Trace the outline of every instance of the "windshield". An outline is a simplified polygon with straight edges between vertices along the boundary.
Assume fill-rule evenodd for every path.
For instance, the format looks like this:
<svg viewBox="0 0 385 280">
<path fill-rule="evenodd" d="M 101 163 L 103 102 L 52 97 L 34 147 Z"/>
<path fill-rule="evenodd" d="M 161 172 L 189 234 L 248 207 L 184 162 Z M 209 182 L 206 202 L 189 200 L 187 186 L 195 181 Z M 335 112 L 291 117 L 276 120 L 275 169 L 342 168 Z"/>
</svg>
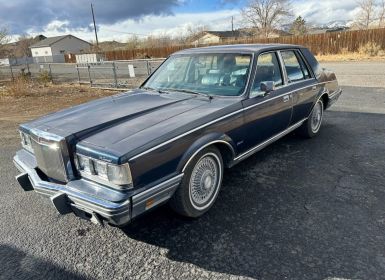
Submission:
<svg viewBox="0 0 385 280">
<path fill-rule="evenodd" d="M 237 96 L 242 94 L 245 88 L 250 68 L 251 54 L 222 53 L 212 53 L 208 54 L 199 54 L 177 55 L 172 56 L 165 61 L 157 70 L 153 75 L 142 87 L 162 91 L 172 90 L 212 95 L 229 96 Z"/>
</svg>

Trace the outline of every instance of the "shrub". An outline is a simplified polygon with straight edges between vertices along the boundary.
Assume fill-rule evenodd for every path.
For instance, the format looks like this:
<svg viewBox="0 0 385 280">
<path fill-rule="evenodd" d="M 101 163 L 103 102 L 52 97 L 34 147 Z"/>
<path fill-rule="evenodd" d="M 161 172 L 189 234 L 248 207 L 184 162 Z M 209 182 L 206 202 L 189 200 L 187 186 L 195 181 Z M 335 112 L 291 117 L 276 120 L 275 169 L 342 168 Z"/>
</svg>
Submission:
<svg viewBox="0 0 385 280">
<path fill-rule="evenodd" d="M 378 44 L 374 42 L 368 42 L 368 43 L 361 45 L 360 46 L 358 50 L 359 53 L 371 56 L 377 56 L 379 53 L 381 49 L 381 46 Z"/>
<path fill-rule="evenodd" d="M 7 87 L 7 91 L 8 95 L 17 96 L 26 96 L 30 94 L 31 82 L 30 80 L 25 78 L 25 76 L 21 75 L 20 76 L 14 79 L 14 81 L 10 82 L 8 86 Z"/>
<path fill-rule="evenodd" d="M 50 73 L 46 70 L 44 70 L 40 72 L 37 78 L 38 82 L 41 83 L 46 84 L 52 81 L 52 77 Z"/>
</svg>

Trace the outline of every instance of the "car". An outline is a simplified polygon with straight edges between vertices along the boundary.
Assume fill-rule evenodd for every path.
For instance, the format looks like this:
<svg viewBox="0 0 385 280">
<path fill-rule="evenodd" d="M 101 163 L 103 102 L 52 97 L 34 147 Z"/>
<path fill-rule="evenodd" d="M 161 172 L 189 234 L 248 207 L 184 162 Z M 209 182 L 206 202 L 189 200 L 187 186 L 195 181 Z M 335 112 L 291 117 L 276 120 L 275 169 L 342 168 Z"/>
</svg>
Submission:
<svg viewBox="0 0 385 280">
<path fill-rule="evenodd" d="M 152 75 L 147 78 L 139 88 L 60 111 L 21 125 L 20 130 L 22 149 L 15 154 L 14 163 L 21 173 L 16 178 L 25 191 L 31 190 L 49 197 L 59 214 L 73 213 L 77 216 L 101 225 L 125 226 L 133 219 L 155 207 L 167 203 L 179 214 L 193 218 L 201 216 L 213 206 L 221 187 L 224 171 L 294 130 L 306 137 L 314 137 L 319 133 L 325 110 L 335 102 L 342 92 L 334 73 L 321 67 L 310 51 L 304 46 L 276 44 L 250 44 L 215 46 L 182 50 L 169 56 Z"/>
</svg>

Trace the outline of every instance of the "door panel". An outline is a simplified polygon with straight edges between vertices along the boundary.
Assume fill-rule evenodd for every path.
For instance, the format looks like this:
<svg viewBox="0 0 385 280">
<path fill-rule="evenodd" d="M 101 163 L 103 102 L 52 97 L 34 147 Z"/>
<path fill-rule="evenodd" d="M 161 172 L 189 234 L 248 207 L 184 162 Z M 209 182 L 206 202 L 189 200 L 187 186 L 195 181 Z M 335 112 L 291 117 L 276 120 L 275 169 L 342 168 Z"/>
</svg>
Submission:
<svg viewBox="0 0 385 280">
<path fill-rule="evenodd" d="M 249 149 L 279 133 L 287 128 L 289 124 L 292 111 L 292 99 L 290 95 L 286 93 L 286 89 L 281 88 L 275 91 L 269 95 L 264 97 L 255 97 L 243 101 L 243 105 L 245 109 L 244 114 L 245 126 L 245 150 Z"/>
<path fill-rule="evenodd" d="M 320 87 L 316 85 L 316 79 L 312 79 L 301 82 L 298 82 L 294 84 L 288 86 L 288 90 L 291 91 L 292 96 L 293 100 L 293 112 L 290 124 L 294 124 L 300 121 L 309 116 L 311 110 L 314 103 L 315 98 L 318 92 Z"/>
</svg>

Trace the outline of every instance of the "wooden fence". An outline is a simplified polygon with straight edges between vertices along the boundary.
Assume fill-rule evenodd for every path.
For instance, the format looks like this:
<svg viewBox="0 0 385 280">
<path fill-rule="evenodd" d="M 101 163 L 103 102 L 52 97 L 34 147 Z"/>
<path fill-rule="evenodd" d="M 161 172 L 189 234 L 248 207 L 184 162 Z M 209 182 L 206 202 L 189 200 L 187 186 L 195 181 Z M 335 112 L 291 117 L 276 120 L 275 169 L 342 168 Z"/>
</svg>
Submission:
<svg viewBox="0 0 385 280">
<path fill-rule="evenodd" d="M 315 54 L 337 54 L 343 51 L 355 52 L 358 51 L 359 47 L 369 42 L 375 42 L 385 50 L 385 28 L 378 29 L 361 30 L 338 32 L 330 32 L 319 34 L 312 34 L 300 36 L 286 36 L 275 38 L 259 38 L 255 37 L 235 38 L 230 38 L 219 43 L 221 44 L 241 44 L 264 43 L 272 43 L 293 44 L 306 46 Z M 126 60 L 140 58 L 147 58 L 151 57 L 156 58 L 166 57 L 172 53 L 183 49 L 196 47 L 192 45 L 171 45 L 173 46 L 168 46 L 152 48 L 146 48 L 123 50 L 109 51 L 104 53 L 105 58 L 108 60 Z"/>
</svg>

